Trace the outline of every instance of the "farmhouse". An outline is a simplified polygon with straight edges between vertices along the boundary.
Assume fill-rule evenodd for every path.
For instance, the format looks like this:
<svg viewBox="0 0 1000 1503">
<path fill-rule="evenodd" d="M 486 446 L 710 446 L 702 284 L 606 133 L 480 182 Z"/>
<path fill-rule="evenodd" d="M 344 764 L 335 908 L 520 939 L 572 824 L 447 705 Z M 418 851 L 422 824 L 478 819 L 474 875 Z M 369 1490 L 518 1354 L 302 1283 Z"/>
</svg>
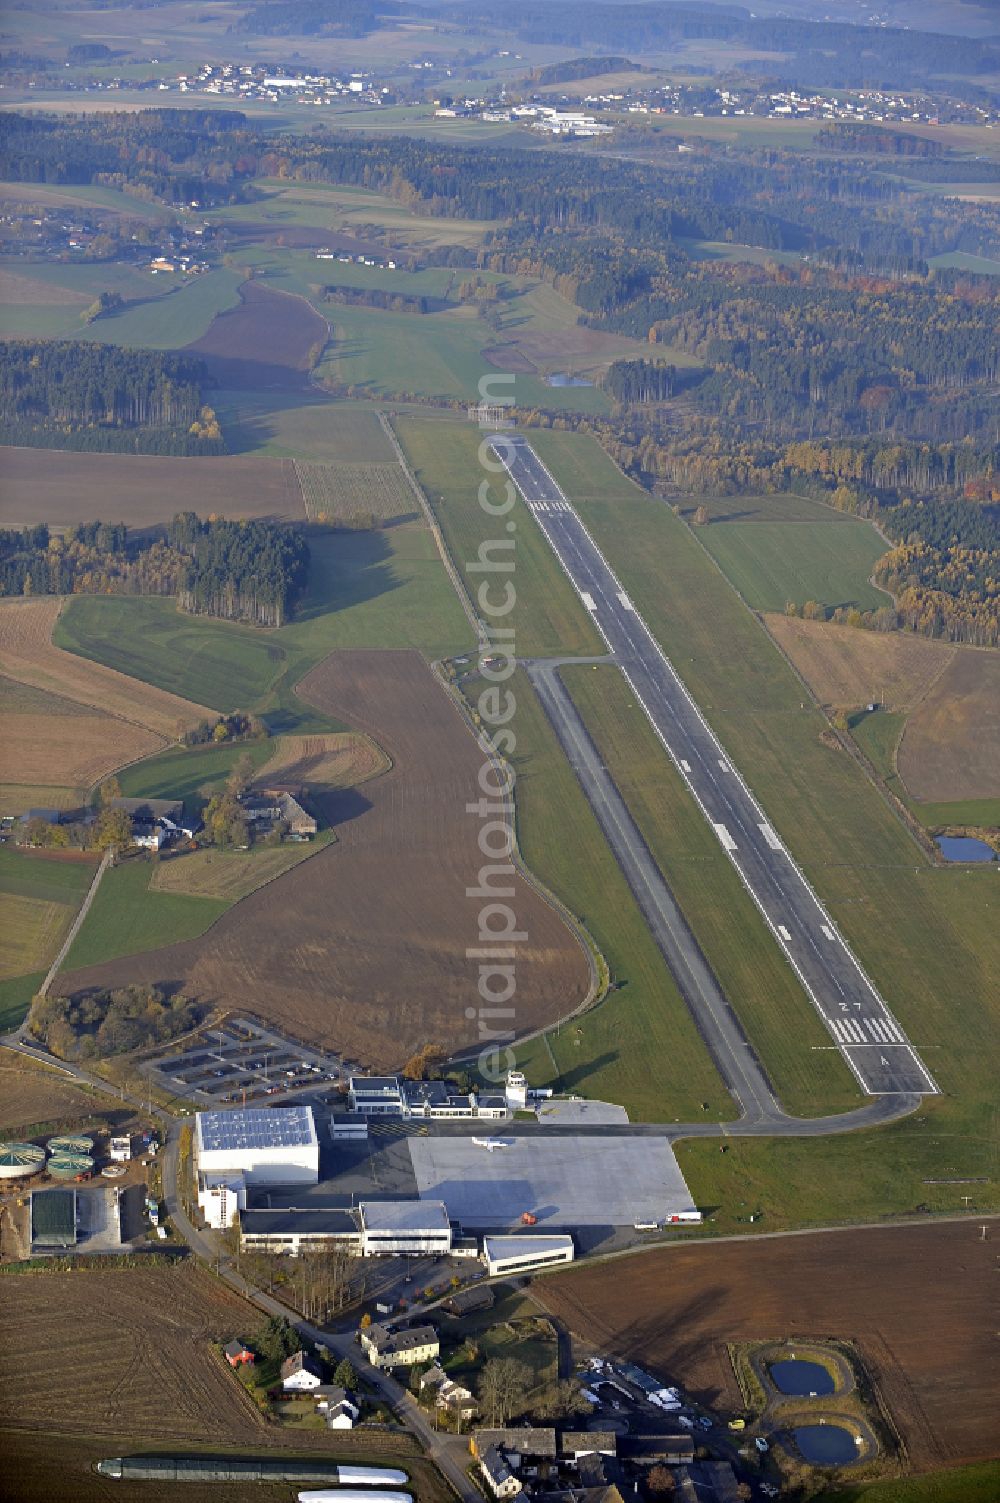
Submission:
<svg viewBox="0 0 1000 1503">
<path fill-rule="evenodd" d="M 282 1388 L 285 1392 L 304 1392 L 314 1390 L 322 1385 L 322 1375 L 310 1357 L 305 1352 L 299 1351 L 286 1358 L 280 1369 Z"/>
<path fill-rule="evenodd" d="M 373 1366 L 384 1370 L 399 1367 L 408 1367 L 437 1358 L 441 1349 L 436 1331 L 429 1325 L 393 1332 L 380 1325 L 373 1325 L 361 1334 L 361 1343 L 366 1355 Z"/>
<path fill-rule="evenodd" d="M 284 824 L 289 834 L 301 838 L 310 838 L 318 832 L 318 821 L 305 810 L 299 800 L 302 796 L 301 788 L 268 787 L 252 790 L 240 800 L 248 823 L 255 826 L 271 827 L 277 824 Z"/>
<path fill-rule="evenodd" d="M 558 1454 L 557 1437 L 554 1427 L 523 1427 L 481 1429 L 474 1432 L 469 1444 L 472 1454 L 481 1460 L 492 1447 L 502 1453 L 510 1466 L 516 1469 L 525 1461 L 555 1461 Z"/>
</svg>

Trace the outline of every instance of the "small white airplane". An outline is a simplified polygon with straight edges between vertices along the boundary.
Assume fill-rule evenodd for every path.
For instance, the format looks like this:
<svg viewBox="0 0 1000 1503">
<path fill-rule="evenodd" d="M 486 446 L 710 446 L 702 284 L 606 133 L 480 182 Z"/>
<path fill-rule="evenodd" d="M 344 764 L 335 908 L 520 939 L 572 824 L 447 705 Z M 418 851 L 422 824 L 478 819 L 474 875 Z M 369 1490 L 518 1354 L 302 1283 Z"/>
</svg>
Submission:
<svg viewBox="0 0 1000 1503">
<path fill-rule="evenodd" d="M 492 1152 L 498 1149 L 504 1149 L 514 1146 L 510 1140 L 487 1138 L 473 1137 L 472 1142 L 474 1146 L 485 1148 L 488 1152 Z"/>
</svg>

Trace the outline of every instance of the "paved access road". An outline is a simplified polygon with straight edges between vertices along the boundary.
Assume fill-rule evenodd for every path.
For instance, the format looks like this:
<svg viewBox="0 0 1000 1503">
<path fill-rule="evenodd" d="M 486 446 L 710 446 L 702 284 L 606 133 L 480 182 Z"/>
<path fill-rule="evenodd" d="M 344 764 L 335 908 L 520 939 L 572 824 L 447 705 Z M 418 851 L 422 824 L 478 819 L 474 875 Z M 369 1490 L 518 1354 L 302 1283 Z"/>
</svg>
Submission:
<svg viewBox="0 0 1000 1503">
<path fill-rule="evenodd" d="M 866 1092 L 872 1095 L 937 1093 L 935 1082 L 819 901 L 561 489 L 523 437 L 511 434 L 494 441 L 494 448 L 571 581 L 651 723 L 824 1022 L 834 1043 Z M 651 859 L 633 824 L 626 844 L 635 867 L 649 866 Z M 551 691 L 545 704 L 564 740 L 569 731 L 565 708 Z M 645 910 L 644 893 L 636 891 Z"/>
</svg>

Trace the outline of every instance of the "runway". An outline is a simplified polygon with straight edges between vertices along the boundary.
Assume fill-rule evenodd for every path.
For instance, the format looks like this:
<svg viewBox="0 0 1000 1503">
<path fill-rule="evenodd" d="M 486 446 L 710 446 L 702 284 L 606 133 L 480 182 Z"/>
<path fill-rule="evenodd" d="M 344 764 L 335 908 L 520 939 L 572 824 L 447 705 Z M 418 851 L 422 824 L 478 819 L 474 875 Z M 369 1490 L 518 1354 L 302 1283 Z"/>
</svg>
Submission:
<svg viewBox="0 0 1000 1503">
<path fill-rule="evenodd" d="M 826 1026 L 832 1041 L 867 1094 L 937 1094 L 938 1088 L 923 1062 L 858 962 L 634 606 L 584 524 L 543 463 L 520 434 L 508 434 L 494 441 L 494 448 L 597 627 L 653 727 Z M 651 859 L 632 822 L 626 841 L 638 866 Z M 545 706 L 551 717 L 559 715 L 558 695 L 550 692 Z"/>
</svg>

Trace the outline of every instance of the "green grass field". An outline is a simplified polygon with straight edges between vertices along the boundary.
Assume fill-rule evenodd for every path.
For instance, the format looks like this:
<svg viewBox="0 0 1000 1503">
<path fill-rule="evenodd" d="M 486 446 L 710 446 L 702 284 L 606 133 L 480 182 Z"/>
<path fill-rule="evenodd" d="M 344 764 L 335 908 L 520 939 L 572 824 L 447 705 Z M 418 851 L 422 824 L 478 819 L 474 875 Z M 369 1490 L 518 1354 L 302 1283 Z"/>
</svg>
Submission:
<svg viewBox="0 0 1000 1503">
<path fill-rule="evenodd" d="M 993 1164 L 996 1149 L 992 1118 L 995 1089 L 992 1066 L 1000 1022 L 1000 897 L 993 870 L 933 868 L 853 760 L 821 741 L 826 722 L 819 711 L 803 704 L 798 681 L 762 628 L 726 583 L 684 522 L 623 479 L 590 438 L 546 431 L 535 436 L 540 454 L 576 501 L 594 535 L 783 838 L 942 1087 L 943 1095 L 928 1102 L 921 1113 L 950 1146 L 946 1160 L 963 1173 L 968 1162 Z M 923 1200 L 922 1174 L 933 1175 L 943 1155 L 914 1153 L 895 1196 Z M 801 1148 L 775 1143 L 740 1148 L 765 1166 Z M 741 1194 L 735 1158 L 709 1160 L 726 1184 L 729 1203 Z M 837 1139 L 815 1148 L 818 1163 L 834 1163 L 848 1152 Z M 883 1172 L 876 1145 L 891 1136 L 873 1135 L 872 1179 Z M 589 499 L 580 499 L 572 480 L 584 474 Z M 692 1184 L 701 1200 L 719 1197 Z M 785 1197 L 783 1182 L 775 1178 L 774 1194 Z M 931 1141 L 931 1131 L 907 1141 Z M 859 1205 L 868 1192 L 857 1186 Z"/>
<path fill-rule="evenodd" d="M 294 695 L 294 686 L 311 666 L 336 648 L 417 646 L 431 658 L 454 654 L 469 645 L 469 627 L 440 562 L 431 535 L 423 523 L 410 523 L 382 532 L 325 534 L 311 540 L 312 558 L 309 589 L 293 622 L 270 632 L 184 614 L 165 598 L 74 597 L 58 619 L 56 644 L 221 710 L 254 710 L 267 716 L 273 730 L 327 730 L 339 727 L 319 717 Z"/>
<path fill-rule="evenodd" d="M 121 264 L 35 264 L 10 261 L 3 263 L 6 269 L 37 284 L 37 296 L 7 300 L 0 309 L 0 337 L 77 338 L 99 343 L 173 350 L 201 337 L 217 313 L 235 305 L 242 275 L 220 268 L 193 278 L 152 273 Z M 103 290 L 120 291 L 127 303 L 120 312 L 102 317 L 90 325 L 81 322 L 81 311 Z M 53 302 L 46 297 L 45 287 L 65 288 L 81 292 L 82 301 L 72 304 Z"/>
<path fill-rule="evenodd" d="M 394 424 L 407 458 L 437 517 L 456 567 L 464 573 L 466 564 L 477 561 L 481 544 L 515 536 L 516 546 L 511 555 L 493 554 L 494 558 L 513 557 L 514 571 L 510 577 L 516 592 L 516 603 L 505 624 L 513 627 L 519 657 L 553 654 L 602 654 L 604 645 L 531 514 L 518 497 L 507 518 L 490 517 L 477 502 L 478 490 L 482 480 L 494 480 L 478 458 L 482 435 L 471 423 L 450 419 L 397 417 Z M 504 501 L 503 485 L 492 485 L 487 500 L 494 506 Z M 473 593 L 487 576 L 466 576 Z M 515 534 L 505 532 L 508 520 L 516 522 Z M 492 590 L 490 598 L 501 599 L 503 590 Z"/>
<path fill-rule="evenodd" d="M 94 877 L 96 863 L 52 860 L 22 853 L 7 846 L 0 849 L 0 1032 L 19 1026 L 48 967 L 52 962 Z"/>
<path fill-rule="evenodd" d="M 765 1068 L 783 1105 L 794 1114 L 808 1116 L 846 1110 L 861 1104 L 861 1092 L 839 1054 L 829 1049 L 830 1038 L 739 879 L 617 668 L 577 668 L 562 669 L 563 679 L 600 752 L 699 943 Z"/>
<path fill-rule="evenodd" d="M 174 747 L 122 770 L 118 777 L 123 797 L 180 798 L 190 807 L 198 805 L 202 796 L 222 787 L 235 765 L 245 757 L 249 757 L 256 771 L 274 752 L 274 741 L 267 740 L 245 744 L 183 748 Z"/>
<path fill-rule="evenodd" d="M 476 400 L 481 377 L 497 373 L 480 351 L 497 343 L 498 337 L 470 308 L 457 308 L 427 315 L 392 312 L 359 307 L 325 305 L 325 311 L 335 333 L 318 367 L 318 376 L 343 385 L 351 385 L 371 395 L 407 395 Z M 515 380 L 518 405 L 556 410 L 607 413 L 609 401 L 598 387 L 551 387 L 535 375 L 519 374 Z"/>
<path fill-rule="evenodd" d="M 273 391 L 218 391 L 213 396 L 230 452 L 329 463 L 393 463 L 394 453 L 381 428 L 376 409 L 356 403 L 336 401 L 319 393 L 304 399 L 300 392 L 286 398 Z"/>
<path fill-rule="evenodd" d="M 868 522 L 817 521 L 806 525 L 799 523 L 716 523 L 697 529 L 700 540 L 752 608 L 763 611 L 782 611 L 789 600 L 799 605 L 815 600 L 828 607 L 853 606 L 866 610 L 889 604 L 891 598 L 868 582 L 876 560 L 886 551 L 886 544 Z"/>
<path fill-rule="evenodd" d="M 995 1503 L 1000 1496 L 1000 1462 L 993 1461 L 917 1477 L 899 1478 L 862 1486 L 837 1486 L 823 1495 L 827 1503 Z"/>
<path fill-rule="evenodd" d="M 607 962 L 613 986 L 605 1000 L 580 1018 L 516 1048 L 518 1064 L 535 1084 L 552 1083 L 594 1098 L 624 1102 L 637 1120 L 731 1120 L 735 1106 L 717 1073 L 684 1002 L 525 675 L 519 673 L 512 682 L 517 702 L 515 755 L 517 826 L 520 848 L 529 867 L 586 926 Z"/>
<path fill-rule="evenodd" d="M 64 961 L 63 970 L 70 971 L 116 958 L 156 949 L 201 935 L 231 904 L 221 900 L 152 891 L 149 886 L 154 864 L 141 856 L 127 860 L 106 872 L 93 903 Z"/>
</svg>

